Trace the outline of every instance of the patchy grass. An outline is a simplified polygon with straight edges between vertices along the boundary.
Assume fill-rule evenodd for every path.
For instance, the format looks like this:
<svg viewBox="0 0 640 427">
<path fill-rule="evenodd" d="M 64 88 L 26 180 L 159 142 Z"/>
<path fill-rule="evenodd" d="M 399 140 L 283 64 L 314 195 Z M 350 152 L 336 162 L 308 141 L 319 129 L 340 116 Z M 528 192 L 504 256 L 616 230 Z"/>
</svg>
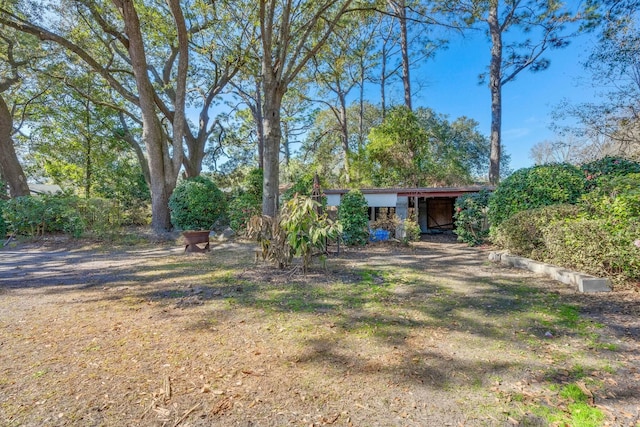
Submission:
<svg viewBox="0 0 640 427">
<path fill-rule="evenodd" d="M 456 245 L 408 249 L 381 245 L 349 251 L 302 276 L 253 262 L 252 244 L 215 247 L 213 253 L 184 255 L 178 251 L 160 256 L 146 247 L 135 254 L 87 252 L 69 260 L 78 274 L 50 272 L 56 277 L 37 275 L 51 259 L 16 280 L 1 280 L 3 305 L 0 309 L 0 424 L 5 425 L 345 425 L 466 425 L 545 424 L 601 425 L 608 415 L 594 402 L 605 403 L 619 387 L 633 389 L 629 343 L 616 343 L 605 325 L 583 317 L 584 306 L 546 281 L 485 263 L 484 253 Z M 610 400 L 615 409 L 628 411 L 636 401 Z"/>
</svg>

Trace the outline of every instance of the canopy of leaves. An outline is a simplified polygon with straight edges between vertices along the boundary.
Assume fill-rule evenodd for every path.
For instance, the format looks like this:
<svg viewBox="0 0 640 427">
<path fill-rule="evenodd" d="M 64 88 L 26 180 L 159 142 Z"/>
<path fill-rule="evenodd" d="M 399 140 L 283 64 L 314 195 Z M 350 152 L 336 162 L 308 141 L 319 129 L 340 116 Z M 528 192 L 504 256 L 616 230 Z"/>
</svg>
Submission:
<svg viewBox="0 0 640 427">
<path fill-rule="evenodd" d="M 436 114 L 432 109 L 420 108 L 413 112 L 403 107 L 391 109 L 382 125 L 372 128 L 369 138 L 370 142 L 366 148 L 367 168 L 373 176 L 373 183 L 377 186 L 407 186 L 412 187 L 454 185 L 468 184 L 482 174 L 488 162 L 490 148 L 488 140 L 477 131 L 478 122 L 463 117 L 451 122 L 444 116 Z"/>
</svg>

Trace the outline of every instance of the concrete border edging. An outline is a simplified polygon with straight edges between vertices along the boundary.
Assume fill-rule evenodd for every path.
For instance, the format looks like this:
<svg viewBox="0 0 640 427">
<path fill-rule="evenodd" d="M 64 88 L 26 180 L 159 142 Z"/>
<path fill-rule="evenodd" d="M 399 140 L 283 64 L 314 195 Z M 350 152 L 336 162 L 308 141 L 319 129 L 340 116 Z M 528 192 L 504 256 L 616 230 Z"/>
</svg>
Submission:
<svg viewBox="0 0 640 427">
<path fill-rule="evenodd" d="M 533 272 L 546 275 L 553 279 L 569 285 L 576 286 L 579 292 L 607 292 L 611 291 L 611 283 L 610 279 L 604 278 L 600 278 L 569 270 L 563 268 L 502 252 L 490 252 L 489 257 L 489 261 L 498 262 L 504 265 L 523 269 L 527 269 Z"/>
</svg>

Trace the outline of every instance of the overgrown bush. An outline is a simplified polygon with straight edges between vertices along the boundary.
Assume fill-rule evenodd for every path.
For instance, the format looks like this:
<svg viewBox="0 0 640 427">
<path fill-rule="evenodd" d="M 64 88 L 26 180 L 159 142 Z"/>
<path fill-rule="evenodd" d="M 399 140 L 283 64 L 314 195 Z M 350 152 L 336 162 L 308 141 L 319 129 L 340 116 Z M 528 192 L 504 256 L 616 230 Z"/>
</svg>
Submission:
<svg viewBox="0 0 640 427">
<path fill-rule="evenodd" d="M 492 241 L 496 244 L 515 254 L 544 261 L 549 258 L 545 238 L 547 229 L 555 229 L 559 223 L 577 219 L 581 209 L 575 205 L 562 204 L 518 212 L 492 230 Z"/>
<path fill-rule="evenodd" d="M 483 243 L 488 236 L 489 230 L 487 215 L 490 193 L 486 190 L 482 190 L 481 192 L 462 195 L 456 199 L 454 207 L 455 210 L 454 215 L 455 226 L 454 233 L 458 236 L 458 240 L 472 246 Z"/>
<path fill-rule="evenodd" d="M 211 229 L 213 225 L 226 211 L 226 200 L 223 194 L 211 179 L 200 176 L 181 181 L 177 186 L 170 198 L 169 205 L 171 212 L 172 224 L 182 230 L 204 230 Z"/>
<path fill-rule="evenodd" d="M 572 204 L 576 203 L 585 190 L 585 180 L 582 170 L 570 164 L 551 164 L 549 165 L 541 165 L 518 170 L 501 182 L 491 196 L 489 202 L 488 218 L 491 226 L 498 226 L 517 212 L 557 204 Z"/>
<path fill-rule="evenodd" d="M 227 215 L 229 219 L 229 225 L 235 232 L 241 234 L 245 233 L 249 219 L 254 216 L 260 215 L 262 207 L 263 181 L 263 171 L 260 169 L 254 169 L 246 177 L 243 184 L 245 188 L 242 192 L 232 199 L 229 205 Z"/>
<path fill-rule="evenodd" d="M 620 157 L 608 156 L 588 163 L 583 164 L 579 167 L 583 170 L 587 183 L 587 187 L 591 189 L 600 186 L 603 180 L 605 180 L 630 174 L 640 173 L 640 163 Z"/>
<path fill-rule="evenodd" d="M 79 238 L 84 229 L 84 223 L 78 209 L 79 199 L 74 196 L 55 194 L 57 195 L 23 196 L 14 198 L 7 201 L 4 210 L 3 216 L 6 222 L 9 232 L 32 237 L 40 236 L 48 232 L 63 232 Z"/>
<path fill-rule="evenodd" d="M 351 190 L 342 197 L 338 211 L 338 219 L 342 225 L 343 231 L 343 240 L 346 245 L 366 245 L 369 235 L 369 228 L 368 207 L 367 202 L 363 194 L 358 190 Z"/>
</svg>

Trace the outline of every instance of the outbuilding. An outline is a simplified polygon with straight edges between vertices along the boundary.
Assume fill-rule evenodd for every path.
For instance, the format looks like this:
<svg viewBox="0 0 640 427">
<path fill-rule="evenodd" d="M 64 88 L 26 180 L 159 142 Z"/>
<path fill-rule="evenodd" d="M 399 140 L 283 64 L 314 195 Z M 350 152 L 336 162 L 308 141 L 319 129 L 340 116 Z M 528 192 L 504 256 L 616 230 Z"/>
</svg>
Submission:
<svg viewBox="0 0 640 427">
<path fill-rule="evenodd" d="M 477 193 L 483 190 L 491 191 L 493 187 L 481 186 L 468 186 L 466 187 L 437 187 L 415 188 L 381 188 L 361 189 L 369 208 L 369 219 L 374 222 L 379 216 L 383 209 L 389 214 L 395 214 L 401 219 L 406 219 L 412 212 L 417 212 L 417 220 L 423 234 L 435 231 L 452 230 L 454 226 L 454 206 L 456 198 L 466 194 Z M 327 198 L 327 205 L 338 207 L 343 195 L 350 191 L 349 189 L 331 189 L 323 191 Z"/>
</svg>

